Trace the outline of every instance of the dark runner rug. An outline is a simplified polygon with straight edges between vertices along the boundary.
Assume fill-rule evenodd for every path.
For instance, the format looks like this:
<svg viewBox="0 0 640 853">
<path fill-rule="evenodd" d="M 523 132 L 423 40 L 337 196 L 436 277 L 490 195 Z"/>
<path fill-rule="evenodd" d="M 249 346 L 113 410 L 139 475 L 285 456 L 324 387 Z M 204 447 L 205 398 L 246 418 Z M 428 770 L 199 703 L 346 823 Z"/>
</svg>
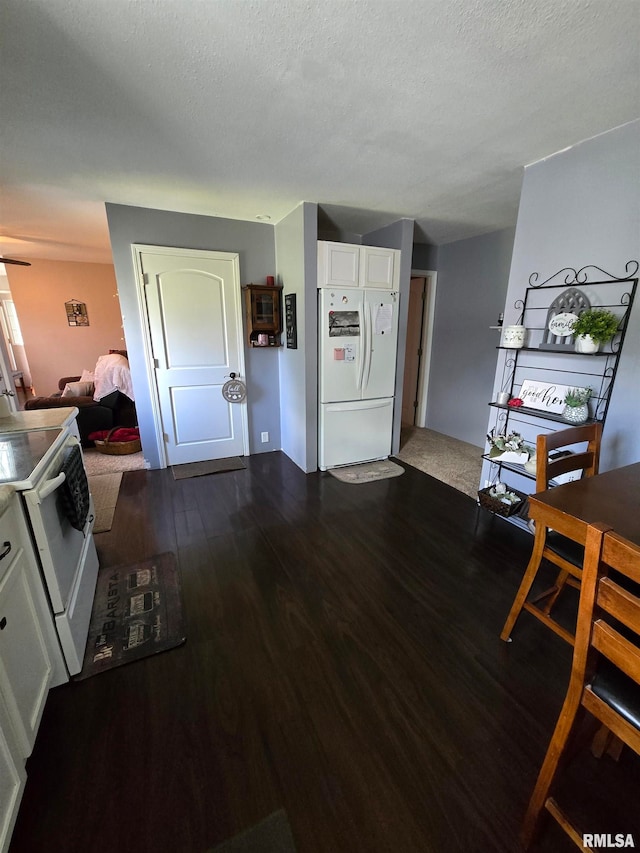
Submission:
<svg viewBox="0 0 640 853">
<path fill-rule="evenodd" d="M 283 809 L 275 812 L 256 825 L 213 848 L 209 853 L 297 853 L 287 816 Z"/>
<path fill-rule="evenodd" d="M 238 470 L 246 468 L 245 464 L 240 457 L 231 457 L 223 459 L 211 460 L 200 462 L 189 463 L 171 467 L 175 481 L 182 479 L 229 471 Z"/>
<path fill-rule="evenodd" d="M 184 623 L 182 609 L 180 578 L 174 554 L 166 552 L 143 562 L 127 566 L 100 569 L 98 576 L 88 638 L 82 670 L 73 680 L 82 680 L 105 671 L 178 646 L 185 641 Z"/>
</svg>

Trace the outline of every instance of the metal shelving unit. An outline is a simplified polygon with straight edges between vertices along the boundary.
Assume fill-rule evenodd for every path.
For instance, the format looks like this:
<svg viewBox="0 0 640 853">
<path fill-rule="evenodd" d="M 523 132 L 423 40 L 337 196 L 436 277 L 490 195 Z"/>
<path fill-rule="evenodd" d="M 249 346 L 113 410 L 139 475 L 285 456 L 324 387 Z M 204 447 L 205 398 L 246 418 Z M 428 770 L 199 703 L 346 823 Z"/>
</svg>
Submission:
<svg viewBox="0 0 640 853">
<path fill-rule="evenodd" d="M 532 273 L 523 299 L 513 305 L 520 313 L 518 324 L 527 327 L 527 345 L 519 349 L 496 348 L 506 353 L 502 367 L 501 390 L 508 391 L 511 398 L 516 397 L 524 379 L 534 379 L 578 387 L 592 387 L 591 416 L 586 423 L 601 422 L 604 426 L 638 282 L 639 261 L 629 261 L 625 267 L 626 275 L 616 278 L 593 264 L 580 269 L 564 268 L 540 283 L 538 273 Z M 572 338 L 550 343 L 547 324 L 549 311 L 555 300 L 570 288 L 579 288 L 595 308 L 607 308 L 619 317 L 619 330 L 614 339 L 594 355 L 574 351 Z M 541 431 L 573 425 L 559 414 L 527 407 L 514 407 L 490 401 L 490 415 L 488 429 L 500 433 L 519 432 L 528 444 L 535 446 L 535 435 Z M 482 457 L 490 463 L 490 478 L 492 482 L 501 479 L 501 470 L 517 475 L 526 483 L 536 479 L 521 466 L 490 459 L 486 454 Z M 524 490 L 517 482 L 509 485 L 520 491 Z M 509 519 L 524 524 L 517 514 Z"/>
</svg>

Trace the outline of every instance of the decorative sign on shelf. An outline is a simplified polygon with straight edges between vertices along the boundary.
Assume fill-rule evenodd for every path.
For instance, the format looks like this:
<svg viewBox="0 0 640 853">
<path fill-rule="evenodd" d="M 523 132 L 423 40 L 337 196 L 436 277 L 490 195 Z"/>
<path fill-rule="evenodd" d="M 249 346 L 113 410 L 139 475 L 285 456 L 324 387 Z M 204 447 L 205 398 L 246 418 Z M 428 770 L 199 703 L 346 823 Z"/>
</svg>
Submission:
<svg viewBox="0 0 640 853">
<path fill-rule="evenodd" d="M 583 310 L 590 308 L 590 302 L 584 293 L 577 288 L 571 287 L 561 293 L 553 302 L 549 308 L 547 315 L 543 340 L 538 349 L 556 351 L 565 351 L 572 348 L 574 341 L 572 331 L 572 324 Z"/>
<path fill-rule="evenodd" d="M 565 396 L 568 391 L 570 386 L 554 383 L 547 383 L 525 379 L 522 383 L 519 396 L 525 407 L 557 414 L 562 414 L 565 406 Z"/>
<path fill-rule="evenodd" d="M 549 331 L 555 336 L 560 337 L 566 337 L 572 334 L 573 325 L 578 318 L 577 314 L 570 312 L 563 312 L 556 315 L 549 321 L 548 326 Z"/>
</svg>

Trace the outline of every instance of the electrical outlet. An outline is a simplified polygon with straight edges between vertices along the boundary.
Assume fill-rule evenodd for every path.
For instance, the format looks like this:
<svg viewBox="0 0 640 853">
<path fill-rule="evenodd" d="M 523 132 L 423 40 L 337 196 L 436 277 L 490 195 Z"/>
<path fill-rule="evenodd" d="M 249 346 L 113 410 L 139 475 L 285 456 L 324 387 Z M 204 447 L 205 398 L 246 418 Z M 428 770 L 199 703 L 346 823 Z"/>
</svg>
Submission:
<svg viewBox="0 0 640 853">
<path fill-rule="evenodd" d="M 263 431 L 262 433 L 261 431 L 261 442 L 266 444 L 269 440 L 269 434 L 267 431 Z"/>
</svg>

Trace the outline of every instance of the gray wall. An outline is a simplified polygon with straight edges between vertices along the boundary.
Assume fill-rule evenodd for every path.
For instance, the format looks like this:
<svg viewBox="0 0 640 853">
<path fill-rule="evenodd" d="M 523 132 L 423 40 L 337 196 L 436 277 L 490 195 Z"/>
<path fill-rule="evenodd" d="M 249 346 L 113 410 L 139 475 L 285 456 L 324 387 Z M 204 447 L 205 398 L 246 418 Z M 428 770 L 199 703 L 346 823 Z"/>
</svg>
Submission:
<svg viewBox="0 0 640 853">
<path fill-rule="evenodd" d="M 106 209 L 120 302 L 136 397 L 136 404 L 145 458 L 153 469 L 160 466 L 160 457 L 152 421 L 151 394 L 147 381 L 142 332 L 142 319 L 138 312 L 137 289 L 131 247 L 133 243 L 239 253 L 241 283 L 264 283 L 265 276 L 275 274 L 274 228 L 270 225 L 112 204 L 107 203 Z M 245 348 L 250 454 L 281 448 L 280 430 L 278 350 L 262 350 Z M 269 444 L 260 443 L 261 431 L 269 431 Z"/>
<path fill-rule="evenodd" d="M 498 315 L 504 308 L 515 229 L 506 229 L 477 237 L 455 242 L 438 247 L 436 304 L 426 416 L 426 427 L 478 446 L 483 446 L 487 425 L 487 405 L 491 398 L 500 333 L 488 327 L 497 325 Z M 414 268 L 430 268 L 417 266 L 414 253 Z"/>
<path fill-rule="evenodd" d="M 412 267 L 414 270 L 429 271 L 436 271 L 438 268 L 438 247 L 433 245 L 416 243 L 413 247 L 413 252 Z"/>
<path fill-rule="evenodd" d="M 513 303 L 522 298 L 530 275 L 537 271 L 542 282 L 564 267 L 578 269 L 593 264 L 618 277 L 626 275 L 625 265 L 631 260 L 639 260 L 640 253 L 640 119 L 581 143 L 526 168 L 519 210 L 511 269 L 505 307 L 505 323 L 515 323 L 518 313 Z M 637 295 L 630 320 L 604 430 L 600 469 L 604 471 L 640 460 L 640 431 L 637 426 L 640 415 L 640 295 Z M 493 390 L 498 390 L 502 372 L 499 358 Z M 603 277 L 594 270 L 589 280 L 595 281 Z"/>
<path fill-rule="evenodd" d="M 386 227 L 363 235 L 362 244 L 387 248 L 399 249 L 401 253 L 399 288 L 400 295 L 397 357 L 396 366 L 396 393 L 394 403 L 393 430 L 392 439 L 392 454 L 398 453 L 400 445 L 403 382 L 405 358 L 407 321 L 412 260 L 414 221 L 409 219 L 402 219 Z"/>
<path fill-rule="evenodd" d="M 280 417 L 281 423 L 282 450 L 305 472 L 315 471 L 317 467 L 317 304 L 316 296 L 317 276 L 317 205 L 304 202 L 275 227 L 275 240 L 278 280 L 283 286 L 283 308 L 285 294 L 296 294 L 297 322 L 297 349 L 282 348 L 279 352 Z M 283 344 L 287 342 L 283 333 Z"/>
</svg>

